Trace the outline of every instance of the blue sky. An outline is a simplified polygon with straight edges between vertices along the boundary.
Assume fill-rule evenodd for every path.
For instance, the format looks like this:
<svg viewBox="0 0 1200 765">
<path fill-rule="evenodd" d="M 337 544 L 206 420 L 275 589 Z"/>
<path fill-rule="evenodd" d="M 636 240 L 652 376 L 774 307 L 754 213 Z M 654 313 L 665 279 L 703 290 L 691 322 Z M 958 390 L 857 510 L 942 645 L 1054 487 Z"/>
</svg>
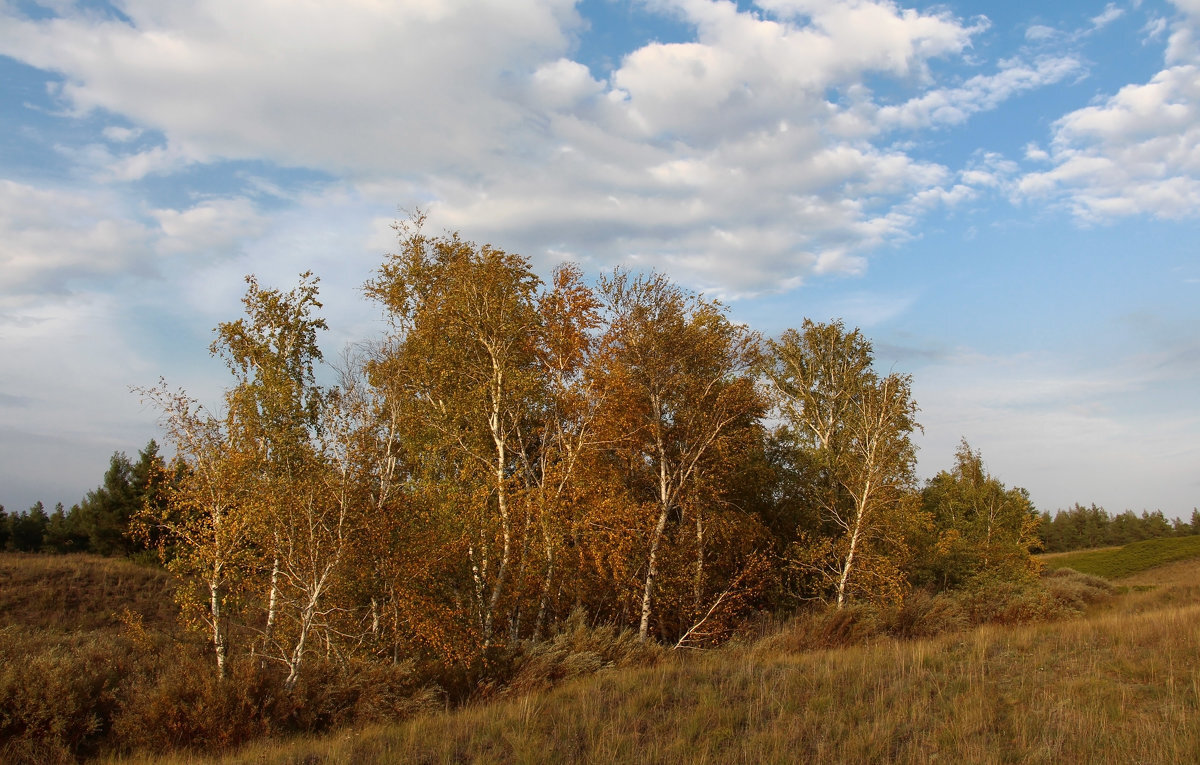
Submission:
<svg viewBox="0 0 1200 765">
<path fill-rule="evenodd" d="M 873 338 L 881 368 L 912 373 L 921 414 L 920 473 L 948 468 L 960 437 L 981 450 L 991 471 L 1050 511 L 1077 502 L 1187 516 L 1200 496 L 1200 0 L 903 4 L 877 0 L 415 0 L 284 3 L 274 0 L 118 1 L 0 0 L 0 465 L 0 500 L 9 510 L 76 500 L 99 482 L 113 450 L 134 452 L 156 433 L 155 413 L 128 390 L 164 378 L 215 404 L 225 383 L 222 365 L 205 353 L 216 323 L 237 316 L 245 273 L 286 289 L 307 268 L 322 277 L 327 357 L 383 328 L 358 291 L 392 243 L 390 222 L 419 205 L 435 226 L 527 255 L 542 273 L 568 258 L 594 274 L 618 264 L 658 270 L 728 303 L 734 316 L 769 334 L 814 319 L 842 318 Z"/>
</svg>

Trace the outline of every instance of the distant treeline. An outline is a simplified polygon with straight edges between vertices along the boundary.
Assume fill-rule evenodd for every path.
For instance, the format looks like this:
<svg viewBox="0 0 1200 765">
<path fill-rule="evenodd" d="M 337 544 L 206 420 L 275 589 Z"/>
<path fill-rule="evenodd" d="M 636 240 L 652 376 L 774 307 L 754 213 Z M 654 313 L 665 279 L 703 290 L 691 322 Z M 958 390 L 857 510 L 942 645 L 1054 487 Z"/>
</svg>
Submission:
<svg viewBox="0 0 1200 765">
<path fill-rule="evenodd" d="M 1107 546 L 1117 546 L 1154 538 L 1190 536 L 1200 534 L 1200 510 L 1193 510 L 1190 523 L 1177 518 L 1168 520 L 1160 509 L 1152 512 L 1143 511 L 1140 516 L 1130 510 L 1113 516 L 1093 503 L 1088 507 L 1076 503 L 1071 509 L 1057 511 L 1053 516 L 1048 512 L 1042 512 L 1039 532 L 1044 552 L 1061 552 Z"/>
<path fill-rule="evenodd" d="M 151 539 L 144 534 L 136 534 L 131 527 L 134 517 L 148 505 L 161 501 L 163 481 L 166 471 L 156 442 L 152 439 L 133 462 L 122 452 L 113 453 L 101 485 L 68 510 L 61 503 L 49 514 L 40 500 L 24 513 L 8 513 L 0 504 L 0 549 L 19 552 L 92 553 L 108 556 L 138 557 L 148 551 Z M 158 555 L 152 554 L 149 558 L 156 560 Z"/>
</svg>

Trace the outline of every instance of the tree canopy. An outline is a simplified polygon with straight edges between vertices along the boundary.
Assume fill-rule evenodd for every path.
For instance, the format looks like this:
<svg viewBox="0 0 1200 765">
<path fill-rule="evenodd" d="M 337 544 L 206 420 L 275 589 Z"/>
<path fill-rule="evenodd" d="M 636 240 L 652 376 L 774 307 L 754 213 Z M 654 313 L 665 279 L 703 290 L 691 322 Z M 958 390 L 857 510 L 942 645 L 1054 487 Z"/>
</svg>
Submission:
<svg viewBox="0 0 1200 765">
<path fill-rule="evenodd" d="M 467 668 L 491 661 L 507 646 L 542 638 L 573 615 L 681 647 L 713 644 L 735 633 L 754 612 L 852 603 L 901 604 L 914 589 L 972 588 L 997 578 L 1030 580 L 1038 567 L 1031 554 L 1046 539 L 1109 539 L 1119 525 L 1161 534 L 1152 517 L 1111 519 L 1080 509 L 1063 520 L 1037 514 L 1023 488 L 1008 488 L 987 471 L 981 453 L 962 441 L 953 465 L 919 487 L 912 434 L 920 428 L 909 375 L 876 370 L 872 344 L 859 329 L 808 320 L 770 340 L 734 320 L 724 305 L 677 285 L 664 274 L 613 270 L 590 283 L 578 266 L 562 265 L 544 283 L 525 257 L 449 233 L 432 237 L 419 217 L 397 225 L 398 245 L 364 285 L 364 294 L 383 310 L 389 330 L 346 354 L 336 374 L 323 375 L 319 281 L 307 271 L 286 291 L 247 277 L 242 316 L 220 324 L 209 352 L 224 361 L 231 378 L 215 410 L 163 382 L 141 393 L 159 408 L 172 456 L 168 463 L 152 441 L 134 461 L 115 453 L 101 485 L 72 510 L 0 515 L 2 540 L 10 548 L 133 554 L 152 546 L 178 578 L 183 617 L 207 637 L 220 678 L 236 654 L 282 670 L 291 686 L 309 661 L 437 662 Z"/>
</svg>

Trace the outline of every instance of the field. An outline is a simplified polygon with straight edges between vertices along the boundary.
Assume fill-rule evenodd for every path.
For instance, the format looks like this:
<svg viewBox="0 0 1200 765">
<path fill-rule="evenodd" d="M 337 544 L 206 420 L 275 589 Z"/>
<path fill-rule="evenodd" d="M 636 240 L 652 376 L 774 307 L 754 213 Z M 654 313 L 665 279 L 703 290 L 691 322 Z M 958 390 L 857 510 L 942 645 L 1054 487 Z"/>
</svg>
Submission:
<svg viewBox="0 0 1200 765">
<path fill-rule="evenodd" d="M 1151 539 L 1133 543 L 1121 547 L 1087 550 L 1043 556 L 1043 562 L 1048 569 L 1069 568 L 1081 572 L 1112 579 L 1127 577 L 1149 569 L 1176 561 L 1200 557 L 1200 536 L 1180 537 Z"/>
<path fill-rule="evenodd" d="M 140 614 L 145 622 L 166 629 L 173 629 L 178 614 L 172 598 L 173 586 L 170 576 L 158 569 L 134 565 L 124 560 L 88 555 L 33 555 L 0 553 L 0 628 L 47 630 L 55 634 L 118 630 L 122 627 L 121 614 L 126 610 Z"/>
<path fill-rule="evenodd" d="M 763 652 L 750 645 L 673 660 L 645 669 L 607 673 L 546 692 L 318 740 L 253 746 L 223 763 L 426 762 L 768 762 L 1175 763 L 1200 761 L 1200 564 L 1190 560 L 1147 572 L 1128 582 L 1139 587 L 1084 619 L 1019 627 L 993 626 L 931 640 L 881 640 L 869 645 L 791 655 Z"/>
<path fill-rule="evenodd" d="M 456 709 L 422 714 L 394 724 L 358 727 L 325 737 L 264 740 L 216 761 L 228 763 L 423 762 L 898 762 L 1167 763 L 1200 762 L 1200 567 L 1195 558 L 1153 566 L 1120 580 L 1121 591 L 1089 606 L 1084 617 L 1024 625 L 988 625 L 925 639 L 902 639 L 863 631 L 865 642 L 820 650 L 807 649 L 806 624 L 764 626 L 765 635 L 712 652 L 643 656 L 640 666 L 613 668 Z M 120 563 L 106 574 L 96 559 L 88 581 L 146 597 L 164 582 Z M 111 762 L 197 762 L 197 756 L 155 757 L 107 760 Z M 10 591 L 13 574 L 5 564 L 5 590 Z M 1109 566 L 1123 565 L 1117 549 Z"/>
</svg>

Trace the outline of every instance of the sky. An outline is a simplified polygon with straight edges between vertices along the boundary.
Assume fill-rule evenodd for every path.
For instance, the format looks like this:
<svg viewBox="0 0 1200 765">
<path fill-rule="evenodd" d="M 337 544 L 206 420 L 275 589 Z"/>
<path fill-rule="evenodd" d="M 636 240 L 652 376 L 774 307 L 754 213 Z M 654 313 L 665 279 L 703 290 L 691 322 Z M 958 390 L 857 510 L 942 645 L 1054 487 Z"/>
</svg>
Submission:
<svg viewBox="0 0 1200 765">
<path fill-rule="evenodd" d="M 379 310 L 362 299 L 361 286 L 395 244 L 391 223 L 420 207 L 434 229 L 524 254 L 542 276 L 567 259 L 594 276 L 617 265 L 660 272 L 729 306 L 730 315 L 771 336 L 804 321 L 840 319 L 871 337 L 880 371 L 911 373 L 923 431 L 916 436 L 922 478 L 951 467 L 961 438 L 980 451 L 990 472 L 1049 511 L 1079 503 L 1188 517 L 1200 498 L 1200 0 L 898 3 L 884 0 L 469 0 L 0 0 L 0 503 L 12 512 L 40 501 L 72 505 L 99 484 L 113 452 L 135 453 L 159 432 L 156 412 L 130 389 L 165 381 L 217 406 L 228 374 L 208 350 L 217 323 L 238 318 L 245 274 L 285 290 L 310 268 L 321 278 L 326 358 L 385 330 Z"/>
</svg>

